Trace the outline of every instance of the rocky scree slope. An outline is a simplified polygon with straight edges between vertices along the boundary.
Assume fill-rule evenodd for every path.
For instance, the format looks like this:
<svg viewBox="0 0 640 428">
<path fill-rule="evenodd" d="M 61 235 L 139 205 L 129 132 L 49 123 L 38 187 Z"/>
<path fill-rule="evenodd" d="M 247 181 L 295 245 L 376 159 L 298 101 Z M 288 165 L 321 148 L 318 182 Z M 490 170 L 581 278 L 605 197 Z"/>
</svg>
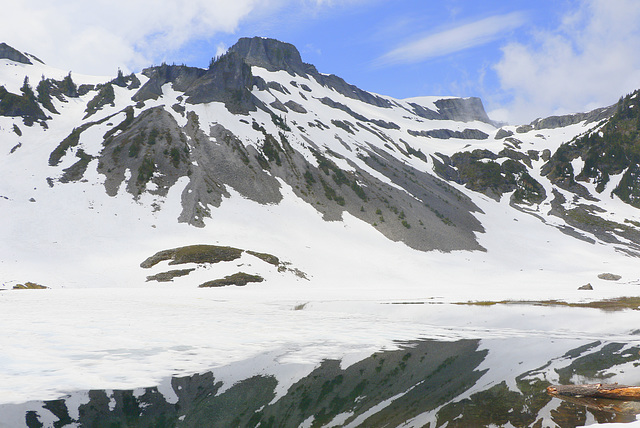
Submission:
<svg viewBox="0 0 640 428">
<path fill-rule="evenodd" d="M 86 180 L 87 171 L 95 170 L 104 177 L 104 190 L 112 196 L 126 190 L 135 200 L 147 193 L 157 199 L 149 208 L 157 211 L 170 189 L 183 178 L 189 180 L 182 192 L 182 211 L 178 220 L 202 228 L 214 209 L 234 192 L 261 204 L 278 204 L 283 198 L 282 186 L 287 186 L 330 221 L 340 220 L 347 213 L 364 221 L 389 238 L 419 250 L 482 250 L 475 235 L 484 231 L 473 195 L 483 194 L 498 201 L 507 195 L 513 208 L 525 210 L 545 220 L 549 215 L 561 220 L 556 226 L 583 239 L 605 239 L 633 252 L 638 250 L 640 223 L 603 220 L 604 203 L 576 181 L 601 180 L 595 191 L 605 191 L 608 176 L 625 173 L 616 197 L 636 206 L 639 186 L 633 158 L 624 163 L 600 165 L 584 159 L 586 169 L 573 180 L 566 172 L 574 159 L 588 155 L 594 134 L 608 148 L 609 128 L 624 126 L 630 136 L 629 100 L 609 119 L 614 109 L 602 109 L 588 114 L 542 119 L 525 126 L 496 128 L 478 98 L 427 97 L 399 100 L 363 91 L 338 77 L 319 73 L 314 66 L 304 63 L 293 45 L 266 38 L 243 38 L 221 57 L 212 59 L 209 69 L 164 64 L 145 69 L 141 74 L 122 75 L 102 83 L 76 83 L 70 72 L 65 76 L 40 64 L 28 64 L 13 48 L 2 46 L 0 56 L 7 64 L 18 61 L 26 74 L 19 94 L 0 87 L 0 115 L 13 121 L 3 129 L 11 146 L 7 151 L 11 157 L 25 144 L 35 144 L 33 137 L 22 136 L 26 126 L 29 136 L 42 135 L 42 150 L 49 150 L 47 176 L 49 186 L 69 185 Z M 544 131 L 560 127 L 585 136 L 561 146 L 557 138 L 546 148 Z M 568 192 L 593 207 L 577 212 L 564 208 Z M 48 129 L 54 123 L 67 130 L 63 139 L 51 140 Z M 42 76 L 34 91 L 28 78 L 37 73 Z M 635 154 L 633 142 L 615 145 Z M 65 108 L 72 102 L 83 105 L 83 110 Z"/>
</svg>

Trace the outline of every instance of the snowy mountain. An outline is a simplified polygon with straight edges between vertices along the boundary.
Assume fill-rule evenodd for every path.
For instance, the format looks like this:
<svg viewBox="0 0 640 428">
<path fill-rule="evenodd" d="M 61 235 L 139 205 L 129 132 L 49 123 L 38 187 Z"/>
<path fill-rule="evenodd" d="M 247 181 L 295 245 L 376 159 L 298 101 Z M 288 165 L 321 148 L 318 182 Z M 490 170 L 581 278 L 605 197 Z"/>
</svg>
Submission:
<svg viewBox="0 0 640 428">
<path fill-rule="evenodd" d="M 95 326 L 109 325 L 115 316 L 131 317 L 147 327 L 148 341 L 166 341 L 157 349 L 175 349 L 190 338 L 170 339 L 147 318 L 157 297 L 169 318 L 178 311 L 168 301 L 192 306 L 198 287 L 214 288 L 206 298 L 245 302 L 249 319 L 270 313 L 269 304 L 316 309 L 319 332 L 330 314 L 354 312 L 360 327 L 379 312 L 367 303 L 457 303 L 511 300 L 581 302 L 639 295 L 636 259 L 640 253 L 640 161 L 637 92 L 624 97 L 617 105 L 581 114 L 540 119 L 523 126 L 499 125 L 488 117 L 479 98 L 421 97 L 401 100 L 368 92 L 303 62 L 295 46 L 267 38 L 241 39 L 206 69 L 164 63 L 127 76 L 119 71 L 115 77 L 85 76 L 54 68 L 5 44 L 0 45 L 0 205 L 0 288 L 47 286 L 53 290 L 0 293 L 1 300 L 17 319 L 6 324 L 32 338 L 38 328 L 17 322 L 24 308 L 35 307 L 60 326 L 60 344 L 76 334 L 73 320 L 83 311 L 73 301 L 106 312 Z M 97 388 L 135 388 L 176 373 L 192 374 L 271 350 L 270 343 L 257 340 L 251 345 L 234 343 L 247 329 L 228 330 L 226 354 L 193 344 L 192 357 L 177 363 L 162 350 L 152 372 L 133 368 L 132 382 L 114 381 L 106 361 L 95 366 L 105 381 L 83 383 L 74 375 L 34 381 L 33 388 L 20 386 L 17 358 L 22 345 L 10 338 L 1 339 L 11 380 L 3 391 L 13 402 L 54 398 L 62 391 Z M 394 329 L 369 335 L 359 346 L 371 354 L 400 340 L 432 337 L 433 331 L 408 328 L 419 318 L 384 309 Z M 336 340 L 337 355 L 317 351 L 306 374 L 323 358 L 340 358 L 352 352 L 349 333 Z M 293 343 L 296 322 L 289 319 L 281 324 L 282 343 Z M 72 355 L 54 346 L 49 350 L 73 368 Z M 87 352 L 98 344 L 88 335 L 85 347 L 70 346 L 69 352 Z M 124 315 L 119 305 L 131 298 L 140 305 Z M 243 322 L 227 306 L 218 308 L 240 326 Z M 56 312 L 44 300 L 52 298 L 69 311 Z M 468 333 L 455 339 L 480 340 L 484 335 Z M 360 302 L 349 309 L 325 302 Z M 477 354 L 477 342 L 468 342 L 470 356 Z M 390 333 L 407 328 L 402 338 Z M 630 331 L 614 331 L 628 339 Z M 577 290 L 588 283 L 592 291 Z M 34 362 L 36 372 L 47 369 Z"/>
<path fill-rule="evenodd" d="M 29 157 L 29 168 L 51 187 L 89 181 L 88 175 L 97 173 L 107 195 L 114 197 L 124 190 L 138 203 L 150 198 L 149 211 L 159 210 L 171 189 L 182 179 L 180 221 L 201 227 L 232 190 L 261 205 L 281 203 L 283 185 L 322 214 L 326 221 L 340 220 L 346 213 L 367 223 L 391 240 L 400 241 L 417 250 L 480 250 L 476 235 L 484 230 L 475 213 L 481 211 L 468 195 L 470 189 L 498 200 L 506 195 L 512 207 L 551 216 L 556 226 L 589 240 L 592 232 L 632 251 L 638 242 L 637 229 L 622 214 L 616 223 L 594 229 L 557 212 L 560 200 L 573 199 L 569 204 L 591 204 L 607 211 L 608 193 L 603 182 L 595 189 L 564 187 L 558 180 L 557 149 L 573 137 L 587 132 L 613 113 L 612 107 L 587 115 L 539 120 L 524 127 L 497 129 L 485 113 L 480 99 L 424 97 L 406 100 L 396 100 L 362 91 L 336 76 L 320 74 L 312 65 L 303 63 L 294 46 L 266 38 L 241 39 L 223 56 L 212 61 L 209 70 L 165 64 L 143 70 L 142 75 L 119 76 L 110 80 L 79 77 L 31 64 L 27 57 L 4 44 L 5 74 L 2 98 L 5 164 L 21 166 L 35 139 L 43 142 L 37 151 L 49 158 L 46 166 Z M 4 198 L 19 199 L 17 194 L 5 194 Z M 614 172 L 630 174 L 628 167 Z M 622 228 L 624 242 L 616 238 Z"/>
</svg>

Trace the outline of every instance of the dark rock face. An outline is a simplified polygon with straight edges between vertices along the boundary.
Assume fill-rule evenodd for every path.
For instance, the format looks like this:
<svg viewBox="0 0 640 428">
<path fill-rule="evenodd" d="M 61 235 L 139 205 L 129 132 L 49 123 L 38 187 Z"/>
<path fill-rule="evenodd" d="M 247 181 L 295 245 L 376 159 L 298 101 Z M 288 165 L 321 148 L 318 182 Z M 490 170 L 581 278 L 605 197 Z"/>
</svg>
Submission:
<svg viewBox="0 0 640 428">
<path fill-rule="evenodd" d="M 29 58 L 17 50 L 10 46 L 5 43 L 0 43 L 0 59 L 9 59 L 9 60 L 25 64 L 33 65 Z"/>
<path fill-rule="evenodd" d="M 640 138 L 638 134 L 638 123 L 640 123 L 640 108 L 637 104 L 636 97 L 640 96 L 640 90 L 622 98 L 616 106 L 595 111 L 578 117 L 584 119 L 585 117 L 598 118 L 610 113 L 613 109 L 613 114 L 598 132 L 590 132 L 568 143 L 561 145 L 542 170 L 554 184 L 584 197 L 587 191 L 579 182 L 591 181 L 595 183 L 597 192 L 603 192 L 612 175 L 623 174 L 622 179 L 613 191 L 621 200 L 635 207 L 640 207 L 640 154 Z M 571 162 L 579 157 L 585 162 L 582 171 L 574 171 Z"/>
<path fill-rule="evenodd" d="M 529 204 L 542 202 L 547 196 L 543 186 L 530 176 L 526 167 L 531 165 L 531 158 L 524 154 L 516 151 L 504 149 L 498 155 L 488 150 L 477 149 L 471 152 L 462 152 L 454 154 L 451 158 L 441 155 L 439 159 L 432 158 L 436 164 L 435 172 L 444 179 L 450 180 L 465 185 L 469 189 L 483 193 L 497 200 L 505 193 L 514 192 L 511 198 L 511 204 Z M 498 163 L 499 158 L 509 158 Z"/>
<path fill-rule="evenodd" d="M 505 138 L 510 137 L 515 134 L 512 131 L 503 129 L 501 127 L 496 134 L 495 139 L 501 139 Z"/>
<path fill-rule="evenodd" d="M 285 105 L 280 102 L 279 100 L 275 100 L 275 101 L 269 104 L 272 108 L 279 110 L 286 113 L 288 111 Z"/>
<path fill-rule="evenodd" d="M 475 120 L 491 124 L 494 124 L 485 112 L 484 107 L 480 98 L 471 97 L 469 98 L 462 98 L 444 99 L 438 100 L 434 103 L 438 109 L 437 112 L 415 103 L 410 103 L 414 113 L 423 118 L 430 120 L 451 120 L 465 122 L 469 122 Z"/>
<path fill-rule="evenodd" d="M 261 89 L 271 87 L 267 83 L 252 76 L 251 71 L 252 66 L 262 67 L 270 71 L 283 70 L 302 77 L 312 77 L 322 85 L 331 88 L 348 97 L 374 105 L 388 108 L 392 105 L 390 101 L 371 94 L 347 83 L 342 79 L 333 75 L 329 76 L 319 73 L 313 65 L 303 63 L 299 52 L 293 45 L 272 39 L 256 37 L 241 39 L 225 54 L 212 64 L 209 71 L 191 67 L 163 65 L 146 69 L 142 73 L 151 78 L 133 97 L 133 101 L 144 101 L 148 99 L 157 99 L 162 93 L 162 85 L 172 83 L 175 90 L 184 91 L 190 104 L 213 102 L 223 102 L 232 113 L 245 114 L 258 108 L 267 108 L 249 93 L 255 84 Z"/>
<path fill-rule="evenodd" d="M 308 73 L 317 73 L 315 67 L 311 65 L 303 63 L 299 52 L 294 45 L 273 39 L 256 37 L 252 38 L 242 38 L 234 45 L 229 49 L 229 53 L 236 53 L 248 66 L 256 66 L 264 68 L 270 71 L 276 71 L 283 70 L 288 72 L 293 75 L 298 75 L 306 77 Z"/>
<path fill-rule="evenodd" d="M 329 107 L 344 111 L 353 117 L 354 119 L 367 122 L 369 120 L 364 116 L 355 112 L 347 106 L 341 103 L 335 101 L 327 97 L 323 97 L 325 98 L 320 99 L 321 102 Z"/>
<path fill-rule="evenodd" d="M 205 74 L 205 70 L 192 67 L 169 65 L 164 64 L 158 67 L 153 67 L 143 70 L 143 74 L 150 78 L 138 91 L 132 98 L 133 101 L 144 101 L 150 99 L 158 99 L 162 94 L 162 86 L 167 83 L 171 82 L 175 90 L 180 91 L 186 91 L 194 82 Z"/>
<path fill-rule="evenodd" d="M 36 121 L 45 121 L 47 118 L 37 101 L 35 94 L 26 81 L 22 88 L 22 94 L 18 95 L 7 91 L 4 86 L 0 86 L 0 116 L 17 117 L 22 117 L 24 122 L 27 126 L 31 126 Z"/>
<path fill-rule="evenodd" d="M 106 134 L 103 144 L 104 148 L 100 157 L 98 171 L 106 175 L 105 186 L 108 195 L 116 195 L 121 184 L 126 180 L 126 171 L 130 169 L 132 173 L 126 184 L 127 191 L 136 197 L 146 189 L 148 184 L 153 183 L 158 187 L 150 193 L 165 195 L 178 178 L 187 174 L 189 166 L 189 154 L 184 141 L 185 139 L 174 118 L 160 107 L 156 107 L 142 112 L 137 117 L 133 117 L 133 111 L 121 123 Z"/>
<path fill-rule="evenodd" d="M 370 200 L 364 206 L 365 212 L 349 211 L 355 216 L 375 225 L 376 228 L 391 240 L 404 242 L 410 247 L 426 251 L 438 248 L 443 251 L 451 251 L 457 248 L 484 250 L 475 240 L 473 232 L 484 232 L 482 225 L 471 213 L 480 211 L 478 207 L 466 196 L 456 190 L 448 184 L 431 175 L 410 167 L 383 151 L 372 146 L 365 156 L 361 157 L 369 166 L 401 187 L 403 191 L 378 180 L 363 171 L 359 173 L 366 185 L 367 195 Z M 416 199 L 423 203 L 416 204 Z"/>
<path fill-rule="evenodd" d="M 441 99 L 435 102 L 443 119 L 467 122 L 476 120 L 487 123 L 492 123 L 485 111 L 484 107 L 480 98 L 474 97 L 468 98 Z"/>
<path fill-rule="evenodd" d="M 213 102 L 223 102 L 229 111 L 235 114 L 245 114 L 250 111 L 256 111 L 256 104 L 261 104 L 250 92 L 254 81 L 251 72 L 251 68 L 237 52 L 230 51 L 219 59 L 202 77 L 193 83 L 185 93 L 187 97 L 187 103 L 194 104 Z"/>
<path fill-rule="evenodd" d="M 64 170 L 59 182 L 80 181 L 90 161 L 99 160 L 98 171 L 106 176 L 105 185 L 108 195 L 115 195 L 122 186 L 136 198 L 143 192 L 164 196 L 181 177 L 189 178 L 181 199 L 183 209 L 178 221 L 204 227 L 205 220 L 233 190 L 260 204 L 276 204 L 282 200 L 281 183 L 286 183 L 299 198 L 313 205 L 326 221 L 340 220 L 345 212 L 366 222 L 388 238 L 420 250 L 483 250 L 474 236 L 483 226 L 472 214 L 480 210 L 463 194 L 454 190 L 446 181 L 452 181 L 497 199 L 513 191 L 512 204 L 536 204 L 547 198 L 545 188 L 533 178 L 533 160 L 550 159 L 543 171 L 555 185 L 585 197 L 591 197 L 579 180 L 625 173 L 620 187 L 630 201 L 640 201 L 637 183 L 640 169 L 627 163 L 614 146 L 577 141 L 573 146 L 564 146 L 553 156 L 532 152 L 522 153 L 522 143 L 501 129 L 496 135 L 508 148 L 497 154 L 484 150 L 431 157 L 438 178 L 400 159 L 416 158 L 428 164 L 427 156 L 399 137 L 401 127 L 376 114 L 376 110 L 336 97 L 341 103 L 318 93 L 318 83 L 353 99 L 384 108 L 405 109 L 419 124 L 420 118 L 464 122 L 479 121 L 493 125 L 478 98 L 436 100 L 431 108 L 415 103 L 400 103 L 365 92 L 337 77 L 320 74 L 313 66 L 304 63 L 295 47 L 269 38 L 240 39 L 226 54 L 212 62 L 208 69 L 163 64 L 143 71 L 149 79 L 131 99 L 138 104 L 125 107 L 126 118 L 105 133 L 102 153 L 90 156 L 80 150 L 67 150 L 79 144 L 79 134 L 112 118 L 97 114 L 102 105 L 114 105 L 114 87 L 134 89 L 135 81 L 123 76 L 89 90 L 98 92 L 89 105 L 100 118 L 77 127 L 51 155 L 50 164 L 55 167 L 68 152 L 78 157 L 73 166 Z M 190 104 L 221 102 L 249 131 L 251 141 L 241 140 L 229 130 L 236 126 L 213 122 L 202 124 Z M 471 126 L 463 131 L 416 126 L 416 130 L 405 130 L 409 135 L 443 139 L 486 140 L 490 135 Z M 161 106 L 145 110 L 144 101 L 161 97 L 165 83 L 181 94 L 169 109 Z M 291 73 L 290 84 L 270 82 L 251 73 L 254 66 Z M 575 157 L 606 151 L 611 147 L 613 155 L 585 161 L 585 170 L 577 177 L 570 166 Z M 538 127 L 562 126 L 581 117 L 548 118 L 517 129 L 526 132 Z M 63 97 L 62 83 L 52 81 L 42 87 L 42 98 Z M 308 111 L 316 100 L 335 110 L 320 118 Z M 325 139 L 336 139 L 350 154 L 344 157 L 329 150 Z M 309 119 L 289 118 L 279 112 L 310 113 Z M 637 153 L 634 141 L 623 148 L 629 154 Z M 630 130 L 635 123 L 628 118 L 618 122 Z M 608 113 L 606 109 L 588 115 L 594 120 Z M 560 213 L 562 203 L 558 200 L 554 208 Z M 563 217 L 583 215 L 567 212 Z M 0 91 L 0 112 L 4 101 Z M 305 127 L 317 128 L 310 134 Z M 289 98 L 294 91 L 297 102 Z M 328 132 L 319 137 L 318 130 Z"/>
<path fill-rule="evenodd" d="M 251 68 L 237 52 L 229 52 L 217 60 L 209 70 L 205 70 L 188 66 L 163 65 L 146 69 L 142 72 L 151 79 L 142 86 L 132 98 L 133 101 L 142 101 L 159 98 L 162 94 L 162 86 L 167 83 L 171 83 L 174 90 L 184 92 L 188 103 L 195 104 L 214 102 L 223 102 L 229 111 L 236 114 L 247 114 L 247 112 L 256 110 L 256 106 L 261 104 L 250 92 L 254 84 L 263 82 L 256 82 L 251 73 Z"/>
<path fill-rule="evenodd" d="M 603 280 L 612 281 L 617 281 L 621 279 L 623 277 L 621 276 L 616 274 L 608 273 L 603 273 L 598 275 L 598 278 Z"/>
<path fill-rule="evenodd" d="M 384 108 L 391 108 L 392 104 L 391 101 L 362 90 L 353 85 L 349 84 L 339 77 L 334 75 L 326 75 L 318 73 L 312 75 L 321 85 L 328 87 L 347 97 L 351 98 L 376 106 Z"/>
<path fill-rule="evenodd" d="M 270 71 L 284 70 L 293 75 L 298 75 L 304 77 L 313 77 L 319 84 L 333 89 L 345 96 L 381 107 L 391 107 L 391 102 L 381 97 L 373 95 L 347 83 L 339 77 L 334 75 L 326 75 L 319 73 L 314 66 L 303 62 L 299 52 L 295 46 L 273 39 L 256 37 L 252 38 L 242 38 L 233 46 L 229 49 L 229 53 L 237 54 L 247 65 L 262 67 Z"/>
<path fill-rule="evenodd" d="M 570 115 L 554 116 L 534 120 L 531 124 L 534 130 L 547 129 L 553 129 L 579 123 L 583 121 L 587 123 L 597 122 L 610 117 L 616 112 L 616 105 L 613 106 L 596 109 L 590 112 L 584 113 L 579 113 Z"/>
<path fill-rule="evenodd" d="M 413 109 L 413 113 L 425 119 L 430 120 L 437 120 L 441 118 L 439 113 L 420 105 L 416 103 L 408 103 Z"/>
<path fill-rule="evenodd" d="M 291 110 L 295 112 L 303 114 L 307 113 L 307 111 L 304 107 L 292 100 L 288 100 L 284 105 Z"/>
<path fill-rule="evenodd" d="M 415 131 L 409 130 L 408 133 L 413 136 L 419 136 L 435 138 L 440 139 L 449 139 L 451 138 L 466 139 L 483 140 L 489 138 L 488 134 L 476 129 L 466 129 L 462 131 L 455 131 L 447 129 L 435 129 L 437 130 L 419 131 Z"/>
<path fill-rule="evenodd" d="M 324 76 L 304 64 L 293 46 L 268 39 L 243 39 L 226 54 L 216 60 L 208 70 L 179 66 L 162 65 L 143 71 L 149 79 L 133 98 L 140 108 L 144 100 L 161 97 L 163 84 L 171 83 L 174 90 L 183 91 L 185 97 L 170 108 L 187 119 L 186 125 L 180 126 L 171 114 L 161 106 L 137 112 L 132 106 L 125 109 L 126 118 L 105 134 L 102 153 L 98 157 L 98 171 L 106 176 L 105 185 L 108 195 L 115 195 L 122 186 L 135 198 L 143 192 L 164 196 L 180 177 L 188 177 L 189 181 L 182 194 L 182 212 L 177 220 L 197 226 L 204 226 L 204 220 L 229 195 L 227 188 L 232 188 L 247 198 L 262 204 L 272 204 L 281 202 L 280 180 L 290 185 L 298 197 L 312 204 L 328 221 L 341 220 L 345 211 L 370 224 L 391 240 L 404 242 L 410 247 L 425 251 L 482 250 L 474 235 L 484 229 L 472 213 L 479 210 L 469 199 L 438 179 L 402 162 L 373 146 L 360 154 L 369 167 L 386 176 L 405 190 L 386 184 L 348 158 L 351 171 L 340 169 L 332 158 L 338 155 L 320 150 L 320 145 L 302 135 L 293 134 L 289 127 L 274 111 L 292 111 L 304 114 L 308 109 L 292 100 L 265 105 L 252 94 L 251 89 L 285 92 L 283 87 L 253 76 L 250 63 L 272 68 L 283 67 L 293 73 L 306 72 L 308 77 L 333 86 L 348 96 L 388 108 L 391 102 L 360 90 L 335 77 Z M 208 130 L 202 128 L 196 112 L 187 112 L 189 104 L 213 102 L 224 102 L 230 112 L 243 115 L 258 109 L 266 110 L 279 130 L 276 134 L 270 133 L 259 123 L 242 120 L 263 135 L 252 145 L 246 145 L 221 124 L 212 124 Z M 405 142 L 397 143 L 382 130 L 400 129 L 398 125 L 381 119 L 370 119 L 326 97 L 322 103 L 352 115 L 354 122 L 331 120 L 332 124 L 347 130 L 353 135 L 364 130 L 391 145 L 408 157 L 414 156 L 426 162 L 426 156 Z M 76 129 L 52 154 L 52 165 L 56 165 L 78 141 L 82 132 L 109 119 L 105 118 Z M 63 177 L 65 181 L 79 181 L 92 157 L 84 155 Z M 302 138 L 317 161 L 318 166 L 289 142 L 289 138 Z M 476 130 L 466 130 L 461 136 L 471 138 L 470 133 L 483 138 L 488 136 Z M 299 87 L 313 96 L 313 89 L 300 82 Z M 331 129 L 315 120 L 321 129 Z"/>
</svg>

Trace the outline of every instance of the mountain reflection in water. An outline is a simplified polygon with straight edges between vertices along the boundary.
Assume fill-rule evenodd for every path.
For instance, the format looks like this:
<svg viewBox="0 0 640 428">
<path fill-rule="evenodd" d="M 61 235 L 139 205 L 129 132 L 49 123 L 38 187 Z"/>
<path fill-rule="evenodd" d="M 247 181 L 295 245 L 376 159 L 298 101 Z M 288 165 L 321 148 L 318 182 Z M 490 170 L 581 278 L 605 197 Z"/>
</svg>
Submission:
<svg viewBox="0 0 640 428">
<path fill-rule="evenodd" d="M 487 359 L 491 345 L 485 340 L 462 340 L 449 342 L 426 340 L 403 344 L 400 349 L 378 352 L 343 369 L 339 360 L 326 360 L 295 382 L 284 392 L 278 394 L 278 380 L 273 375 L 255 375 L 227 386 L 216 377 L 216 371 L 170 379 L 170 389 L 155 387 L 132 390 L 93 390 L 74 394 L 59 400 L 0 406 L 0 414 L 21 417 L 27 427 L 39 427 L 53 420 L 53 426 L 130 427 L 146 426 L 163 427 L 312 427 L 335 426 L 355 427 L 402 426 L 454 427 L 513 426 L 517 427 L 544 426 L 577 427 L 590 422 L 631 422 L 640 414 L 640 404 L 612 400 L 560 399 L 545 394 L 550 374 L 565 382 L 575 376 L 598 376 L 618 365 L 639 360 L 638 348 L 622 344 L 593 342 L 572 349 L 541 367 L 512 376 L 486 378 L 494 368 L 486 363 L 500 358 Z M 499 373 L 516 373 L 517 367 L 499 367 Z M 285 364 L 279 374 L 287 370 Z"/>
</svg>

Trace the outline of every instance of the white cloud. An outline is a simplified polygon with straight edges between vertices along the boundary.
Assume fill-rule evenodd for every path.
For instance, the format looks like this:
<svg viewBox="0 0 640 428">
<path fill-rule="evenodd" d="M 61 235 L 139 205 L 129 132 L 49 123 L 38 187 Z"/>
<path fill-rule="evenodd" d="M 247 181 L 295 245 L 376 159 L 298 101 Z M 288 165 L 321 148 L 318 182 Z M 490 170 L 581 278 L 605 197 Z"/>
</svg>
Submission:
<svg viewBox="0 0 640 428">
<path fill-rule="evenodd" d="M 636 0 L 582 0 L 579 8 L 563 17 L 561 26 L 556 30 L 536 33 L 531 44 L 511 43 L 503 47 L 503 57 L 495 67 L 502 89 L 513 95 L 513 102 L 508 106 L 509 120 L 513 123 L 524 123 L 541 116 L 586 111 L 614 103 L 620 96 L 640 87 L 640 3 Z"/>
<path fill-rule="evenodd" d="M 219 57 L 226 53 L 228 49 L 225 44 L 221 42 L 221 43 L 218 44 L 216 48 L 216 57 Z"/>
<path fill-rule="evenodd" d="M 493 16 L 423 37 L 399 47 L 387 53 L 378 59 L 377 64 L 382 65 L 405 64 L 421 62 L 432 58 L 439 57 L 473 47 L 485 44 L 498 39 L 505 33 L 513 30 L 523 25 L 526 20 L 526 14 L 519 12 L 514 12 L 509 14 Z"/>
<path fill-rule="evenodd" d="M 0 20 L 0 39 L 19 50 L 34 54 L 50 65 L 80 73 L 111 75 L 120 67 L 125 71 L 135 70 L 164 60 L 177 50 L 194 41 L 210 40 L 217 35 L 234 33 L 242 22 L 249 19 L 267 22 L 279 13 L 295 11 L 305 18 L 326 10 L 332 10 L 344 6 L 354 6 L 383 0 L 139 0 L 55 0 L 14 0 L 4 5 Z M 217 43 L 217 51 L 211 55 L 220 54 L 222 48 Z"/>
<path fill-rule="evenodd" d="M 91 1 L 73 0 L 17 0 L 6 4 L 0 17 L 0 27 L 3 40 L 18 49 L 33 53 L 49 64 L 85 73 L 108 74 L 115 73 L 116 68 L 135 69 L 160 59 L 168 52 L 179 48 L 191 40 L 210 37 L 220 32 L 230 33 L 235 31 L 241 20 L 254 11 L 283 4 L 286 0 L 186 0 L 182 1 L 156 0 L 95 0 Z"/>
</svg>

